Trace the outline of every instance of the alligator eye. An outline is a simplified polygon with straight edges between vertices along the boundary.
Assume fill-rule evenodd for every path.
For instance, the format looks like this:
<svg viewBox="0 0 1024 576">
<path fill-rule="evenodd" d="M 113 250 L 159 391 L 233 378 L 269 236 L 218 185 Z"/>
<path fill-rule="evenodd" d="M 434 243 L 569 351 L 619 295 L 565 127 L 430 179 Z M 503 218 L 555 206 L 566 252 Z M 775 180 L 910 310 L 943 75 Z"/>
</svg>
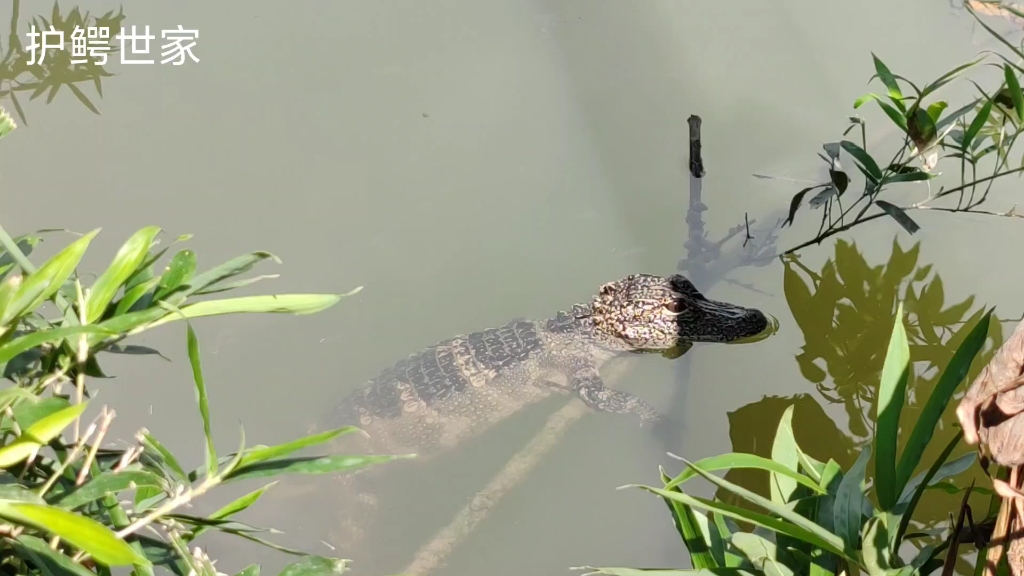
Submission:
<svg viewBox="0 0 1024 576">
<path fill-rule="evenodd" d="M 684 307 L 682 303 L 678 301 L 673 300 L 665 304 L 665 308 L 669 311 L 676 314 L 683 312 Z"/>
</svg>

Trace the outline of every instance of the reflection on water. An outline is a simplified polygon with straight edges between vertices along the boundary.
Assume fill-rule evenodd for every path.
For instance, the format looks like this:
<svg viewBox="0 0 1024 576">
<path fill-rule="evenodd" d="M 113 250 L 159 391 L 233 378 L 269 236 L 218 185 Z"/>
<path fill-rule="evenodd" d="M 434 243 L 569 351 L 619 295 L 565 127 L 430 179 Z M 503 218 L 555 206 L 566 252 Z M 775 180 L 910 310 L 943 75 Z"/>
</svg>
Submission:
<svg viewBox="0 0 1024 576">
<path fill-rule="evenodd" d="M 49 16 L 38 15 L 29 19 L 27 24 L 22 22 L 22 0 L 12 0 L 12 12 L 6 46 L 0 47 L 2 54 L 0 61 L 0 98 L 8 99 L 22 124 L 29 125 L 21 102 L 27 93 L 29 102 L 46 93 L 46 104 L 52 103 L 62 88 L 67 88 L 84 107 L 96 114 L 101 114 L 83 89 L 83 85 L 90 84 L 101 99 L 103 78 L 113 76 L 92 57 L 80 59 L 73 57 L 66 40 L 64 49 L 49 48 L 45 53 L 39 50 L 34 51 L 22 43 L 20 35 L 32 25 L 37 30 L 53 30 L 63 32 L 66 39 L 70 39 L 71 33 L 77 28 L 84 30 L 90 27 L 105 27 L 111 30 L 119 30 L 125 18 L 123 11 L 109 11 L 98 17 L 87 11 L 83 14 L 79 7 L 74 7 L 65 16 L 56 1 Z M 117 47 L 111 46 L 106 57 L 118 52 Z"/>
<path fill-rule="evenodd" d="M 772 196 L 748 176 L 755 171 L 804 172 L 808 154 L 845 114 L 862 88 L 869 51 L 906 54 L 900 22 L 870 41 L 855 27 L 822 26 L 836 18 L 857 22 L 858 14 L 808 3 L 748 4 L 758 17 L 737 19 L 735 5 L 657 3 L 651 7 L 564 2 L 485 4 L 465 2 L 432 9 L 425 4 L 329 3 L 315 6 L 254 2 L 246 13 L 208 3 L 132 3 L 132 18 L 180 18 L 210 30 L 210 57 L 187 75 L 127 75 L 109 88 L 103 118 L 86 117 L 118 131 L 89 161 L 127 182 L 149 182 L 116 214 L 94 202 L 75 203 L 47 226 L 76 228 L 79 216 L 106 227 L 143 220 L 226 239 L 221 244 L 256 244 L 286 253 L 291 275 L 316 291 L 355 279 L 368 288 L 353 305 L 333 315 L 280 324 L 261 319 L 211 321 L 210 331 L 223 334 L 222 349 L 208 359 L 224 405 L 236 411 L 217 420 L 261 421 L 255 441 L 269 445 L 305 428 L 320 411 L 406 352 L 457 333 L 557 309 L 599 280 L 634 272 L 668 273 L 682 255 L 685 274 L 711 296 L 760 308 L 780 321 L 778 337 L 740 347 L 700 348 L 671 363 L 644 357 L 622 382 L 682 422 L 687 429 L 660 436 L 608 418 L 583 419 L 447 560 L 437 574 L 565 573 L 570 565 L 603 562 L 610 565 L 667 565 L 681 553 L 661 505 L 614 491 L 616 485 L 652 478 L 668 451 L 690 457 L 735 450 L 767 455 L 780 414 L 793 402 L 796 439 L 814 456 L 848 466 L 873 426 L 872 402 L 898 298 L 906 298 L 907 332 L 918 373 L 904 418 L 914 418 L 952 351 L 982 313 L 972 298 L 947 304 L 943 279 L 920 261 L 922 251 L 893 246 L 887 262 L 875 263 L 853 244 L 839 243 L 826 265 L 772 258 L 788 195 Z M 388 520 L 368 549 L 354 554 L 354 567 L 364 572 L 375 555 L 398 569 L 531 440 L 557 406 L 550 404 L 517 418 L 423 471 L 383 478 L 380 501 Z M 71 31 L 76 25 L 120 27 L 126 17 L 98 0 L 99 9 L 56 7 L 51 15 L 25 14 L 40 4 L 11 0 L 12 17 L 0 64 L 0 96 L 24 125 L 29 99 L 96 112 L 109 71 L 95 64 L 71 65 L 69 51 L 53 51 L 33 66 L 23 40 L 30 25 Z M 319 542 L 340 519 L 329 506 L 332 484 L 324 480 L 317 498 L 289 500 L 270 515 L 262 502 L 239 516 L 240 521 L 288 530 L 278 542 L 330 554 Z M 125 418 L 155 402 L 163 411 L 132 423 L 176 429 L 195 413 L 192 393 L 147 365 L 116 367 L 123 380 L 151 385 L 110 390 L 127 399 Z M 706 117 L 706 194 L 686 203 L 685 117 L 693 112 Z M 211 534 L 225 573 L 261 560 L 269 573 L 289 559 Z M 110 182 L 68 182 L 55 174 L 55 188 L 87 198 L 125 195 Z M 942 521 L 959 497 L 934 491 L 924 501 L 928 522 Z M 961 59 L 946 41 L 905 68 Z M 809 97 L 791 101 L 750 86 L 783 78 L 790 88 Z M 1001 341 L 1000 325 L 993 323 L 987 348 L 976 361 L 971 379 Z M 737 471 L 734 479 L 767 495 L 764 477 Z M 923 1 L 920 25 L 947 30 Z M 193 422 L 189 421 L 180 452 L 196 454 Z M 31 170 L 6 170 L 4 180 L 25 186 Z M 951 435 L 952 416 L 944 418 L 932 450 Z M 251 120 L 270 117 L 276 138 L 268 138 Z M 185 106 L 167 105 L 164 94 L 197 96 Z M 159 154 L 137 145 L 160 132 Z M 816 48 L 826 40 L 836 50 L 825 63 Z M 185 352 L 159 345 L 179 367 Z M 878 247 L 880 240 L 851 233 L 863 246 Z M 827 245 L 803 251 L 808 258 L 833 249 Z M 146 99 L 145 124 L 132 107 Z M 691 404 L 694 391 L 717 405 Z M 333 48 L 311 51 L 310 38 Z"/>
</svg>

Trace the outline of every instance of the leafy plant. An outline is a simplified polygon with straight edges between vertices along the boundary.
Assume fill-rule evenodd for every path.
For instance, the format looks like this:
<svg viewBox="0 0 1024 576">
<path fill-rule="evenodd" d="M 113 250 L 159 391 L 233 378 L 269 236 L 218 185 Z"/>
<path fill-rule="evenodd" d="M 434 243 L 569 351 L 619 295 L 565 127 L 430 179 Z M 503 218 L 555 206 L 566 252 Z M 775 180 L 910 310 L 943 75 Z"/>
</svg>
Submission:
<svg viewBox="0 0 1024 576">
<path fill-rule="evenodd" d="M 983 56 L 955 68 L 921 88 L 906 78 L 893 72 L 877 55 L 872 54 L 876 78 L 883 84 L 884 94 L 872 92 L 859 97 L 852 106 L 856 109 L 870 102 L 875 102 L 903 136 L 903 142 L 889 161 L 868 150 L 866 121 L 858 116 L 851 116 L 842 140 L 822 145 L 826 155 L 818 154 L 827 166 L 829 178 L 801 189 L 792 197 L 786 223 L 791 225 L 805 200 L 810 209 L 822 208 L 821 222 L 816 236 L 787 250 L 789 254 L 877 218 L 890 217 L 909 233 L 914 234 L 920 227 L 910 213 L 916 210 L 963 212 L 1001 216 L 1019 216 L 1014 212 L 993 212 L 979 208 L 986 202 L 995 180 L 1024 171 L 1024 156 L 1018 161 L 1011 161 L 1010 153 L 1024 125 L 1024 95 L 1021 90 L 1020 74 L 1024 67 L 1002 54 L 986 50 Z M 990 94 L 971 80 L 979 96 L 951 112 L 947 101 L 933 98 L 938 91 L 987 59 L 989 54 L 996 56 L 1002 63 L 988 63 L 1000 71 L 1003 83 Z M 938 176 L 934 169 L 946 158 L 959 160 L 960 176 L 958 184 L 931 192 L 930 181 Z M 887 191 L 896 184 L 928 183 L 928 196 L 922 201 L 899 205 Z M 1016 59 L 1024 60 L 1024 51 L 1007 41 L 984 22 L 968 2 L 964 2 L 965 9 L 992 35 L 1011 50 Z M 854 187 L 851 175 L 844 168 L 851 160 L 863 179 L 863 187 Z M 859 142 L 845 137 L 854 129 L 860 132 Z M 988 159 L 992 159 L 987 175 L 982 172 Z M 956 203 L 942 203 L 941 199 L 951 200 L 955 195 Z"/>
<path fill-rule="evenodd" d="M 925 544 L 933 534 L 912 532 L 914 513 L 927 487 L 948 488 L 946 480 L 967 471 L 977 456 L 973 451 L 951 459 L 960 445 L 961 433 L 957 433 L 927 469 L 916 473 L 936 426 L 985 342 L 992 311 L 986 311 L 957 349 L 916 422 L 902 452 L 898 454 L 899 422 L 913 368 L 900 302 L 884 362 L 875 405 L 877 426 L 872 444 L 863 446 L 855 463 L 845 469 L 833 459 L 823 462 L 807 454 L 795 441 L 791 406 L 785 411 L 776 431 L 771 458 L 736 452 L 685 463 L 687 468 L 673 478 L 661 470 L 662 487 L 634 486 L 660 496 L 665 501 L 696 570 L 714 570 L 718 573 L 787 575 L 798 574 L 826 575 L 862 571 L 872 575 L 925 576 L 955 559 L 961 538 L 962 520 L 950 529 L 944 539 Z M 764 497 L 712 473 L 744 468 L 768 472 L 771 484 L 771 497 Z M 685 482 L 699 477 L 755 506 L 758 510 L 691 495 L 681 490 Z M 688 572 L 621 568 L 589 568 L 593 573 L 623 576 L 651 572 L 667 574 Z M 756 527 L 753 532 L 740 531 L 737 521 Z M 910 558 L 903 557 L 906 547 L 915 550 Z M 943 557 L 948 548 L 954 553 Z M 874 466 L 868 469 L 873 454 Z"/>
<path fill-rule="evenodd" d="M 312 314 L 333 306 L 348 294 L 286 294 L 204 299 L 198 297 L 230 291 L 266 277 L 238 278 L 260 261 L 277 258 L 266 252 L 253 252 L 199 273 L 195 252 L 180 249 L 157 274 L 158 263 L 169 247 L 157 250 L 159 228 L 151 226 L 138 230 L 119 249 L 109 266 L 87 287 L 76 269 L 99 229 L 80 236 L 37 268 L 27 256 L 42 238 L 32 235 L 13 238 L 0 226 L 0 366 L 11 383 L 0 391 L 0 557 L 7 573 L 59 576 L 111 573 L 110 568 L 131 566 L 134 575 L 152 575 L 156 566 L 164 566 L 180 576 L 216 576 L 212 560 L 199 548 L 188 548 L 205 531 L 218 530 L 304 557 L 284 572 L 311 574 L 344 572 L 347 560 L 318 557 L 274 545 L 256 535 L 265 530 L 238 522 L 231 517 L 256 503 L 272 484 L 250 492 L 206 517 L 185 514 L 182 507 L 219 486 L 245 479 L 268 478 L 283 474 L 321 474 L 352 470 L 392 460 L 402 456 L 292 456 L 296 452 L 356 431 L 353 426 L 335 429 L 274 446 L 247 446 L 243 429 L 236 452 L 218 456 L 211 433 L 211 416 L 198 339 L 189 320 L 200 317 L 244 313 Z M 180 319 L 186 322 L 188 353 L 205 434 L 205 463 L 194 471 L 184 471 L 176 457 L 148 431 L 140 430 L 132 447 L 112 449 L 101 446 L 114 415 L 103 407 L 83 432 L 80 421 L 90 407 L 85 378 L 104 374 L 96 357 L 101 352 L 127 351 L 117 343 L 130 336 Z M 16 126 L 0 108 L 0 139 Z M 255 564 L 241 572 L 247 576 L 260 573 Z M 60 393 L 64 384 L 72 384 L 71 393 Z"/>
</svg>

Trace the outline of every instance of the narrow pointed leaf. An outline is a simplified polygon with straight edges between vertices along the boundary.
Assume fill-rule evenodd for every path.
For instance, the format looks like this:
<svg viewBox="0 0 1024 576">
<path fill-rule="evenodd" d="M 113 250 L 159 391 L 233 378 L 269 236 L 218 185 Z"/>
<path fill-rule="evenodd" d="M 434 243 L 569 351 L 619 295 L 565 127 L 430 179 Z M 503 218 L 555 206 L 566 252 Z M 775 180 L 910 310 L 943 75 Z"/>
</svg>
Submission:
<svg viewBox="0 0 1024 576">
<path fill-rule="evenodd" d="M 45 344 L 57 342 L 69 337 L 84 334 L 97 334 L 114 335 L 114 333 L 100 326 L 93 325 L 85 326 L 72 326 L 32 332 L 11 340 L 0 347 L 0 363 L 6 363 L 21 353 Z"/>
<path fill-rule="evenodd" d="M 910 234 L 916 233 L 921 227 L 909 217 L 903 209 L 883 200 L 876 200 L 875 204 L 896 221 Z"/>
<path fill-rule="evenodd" d="M 8 501 L 0 501 L 0 516 L 17 523 L 29 525 L 57 536 L 74 546 L 89 553 L 96 561 L 107 566 L 127 566 L 135 564 L 150 565 L 149 561 L 138 553 L 127 543 L 101 524 L 89 518 L 50 506 Z"/>
<path fill-rule="evenodd" d="M 67 246 L 24 280 L 0 320 L 0 325 L 9 325 L 13 319 L 39 307 L 42 303 L 54 295 L 63 285 L 76 269 L 90 242 L 98 233 L 100 229 L 95 229 Z"/>
<path fill-rule="evenodd" d="M 206 443 L 206 465 L 207 477 L 213 477 L 217 470 L 217 456 L 212 435 L 207 392 L 201 365 L 198 340 L 192 326 L 187 324 L 187 340 L 188 354 L 193 372 L 198 404 L 203 422 L 203 426 Z"/>
<path fill-rule="evenodd" d="M 866 445 L 848 473 L 843 476 L 838 487 L 833 508 L 833 520 L 835 532 L 844 542 L 848 549 L 854 550 L 858 548 L 863 514 L 863 507 L 864 497 L 861 486 L 864 480 L 866 469 L 871 453 L 870 445 Z"/>
<path fill-rule="evenodd" d="M 253 296 L 228 299 L 203 301 L 181 307 L 181 313 L 188 319 L 210 316 L 245 313 L 287 313 L 301 315 L 317 313 L 334 305 L 349 293 L 340 295 L 328 294 L 293 294 Z M 181 315 L 171 314 L 152 322 L 150 329 L 169 322 L 183 319 Z"/>
<path fill-rule="evenodd" d="M 823 494 L 827 492 L 812 479 L 772 460 L 754 454 L 736 453 L 727 453 L 698 460 L 694 465 L 705 471 L 712 471 L 749 468 L 764 470 L 785 476 L 792 479 L 819 494 Z M 671 489 L 698 475 L 692 467 L 687 467 L 667 485 L 665 489 Z"/>
<path fill-rule="evenodd" d="M 876 418 L 877 422 L 875 445 L 875 484 L 880 507 L 884 511 L 892 510 L 903 487 L 897 484 L 896 465 L 899 421 L 906 395 L 906 389 L 910 371 L 909 345 L 905 333 L 903 314 L 903 301 L 898 305 L 893 329 L 883 366 L 878 393 Z"/>
<path fill-rule="evenodd" d="M 354 425 L 340 428 L 320 433 L 270 447 L 258 446 L 248 449 L 239 462 L 239 466 L 246 466 L 271 459 L 285 456 L 299 450 L 328 442 L 336 437 L 359 431 Z"/>
<path fill-rule="evenodd" d="M 349 456 L 345 455 L 335 455 L 319 457 L 300 457 L 266 461 L 246 466 L 241 466 L 225 475 L 225 481 L 235 481 L 243 479 L 270 477 L 287 474 L 328 474 L 354 470 L 377 464 L 414 457 L 414 455 Z"/>
<path fill-rule="evenodd" d="M 1019 122 L 1024 122 L 1024 97 L 1022 94 L 1021 88 L 1015 72 L 1008 64 L 1004 64 L 1004 75 L 1017 117 Z"/>
<path fill-rule="evenodd" d="M 155 226 L 149 226 L 139 230 L 128 239 L 120 248 L 110 265 L 91 287 L 87 308 L 86 318 L 88 323 L 92 323 L 100 318 L 122 285 L 129 279 L 146 257 L 154 239 L 161 229 Z"/>
</svg>

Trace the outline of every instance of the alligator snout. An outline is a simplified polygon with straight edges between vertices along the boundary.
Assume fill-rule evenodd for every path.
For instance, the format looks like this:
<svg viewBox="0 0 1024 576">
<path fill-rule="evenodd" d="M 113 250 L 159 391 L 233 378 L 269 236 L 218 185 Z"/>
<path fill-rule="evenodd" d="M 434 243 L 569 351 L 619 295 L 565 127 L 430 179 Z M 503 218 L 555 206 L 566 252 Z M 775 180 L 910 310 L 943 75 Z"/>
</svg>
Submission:
<svg viewBox="0 0 1024 576">
<path fill-rule="evenodd" d="M 727 343 L 754 337 L 763 334 L 770 326 L 769 318 L 760 310 L 707 299 L 700 299 L 691 303 L 691 314 L 678 317 L 679 332 L 681 339 L 694 342 Z"/>
</svg>

